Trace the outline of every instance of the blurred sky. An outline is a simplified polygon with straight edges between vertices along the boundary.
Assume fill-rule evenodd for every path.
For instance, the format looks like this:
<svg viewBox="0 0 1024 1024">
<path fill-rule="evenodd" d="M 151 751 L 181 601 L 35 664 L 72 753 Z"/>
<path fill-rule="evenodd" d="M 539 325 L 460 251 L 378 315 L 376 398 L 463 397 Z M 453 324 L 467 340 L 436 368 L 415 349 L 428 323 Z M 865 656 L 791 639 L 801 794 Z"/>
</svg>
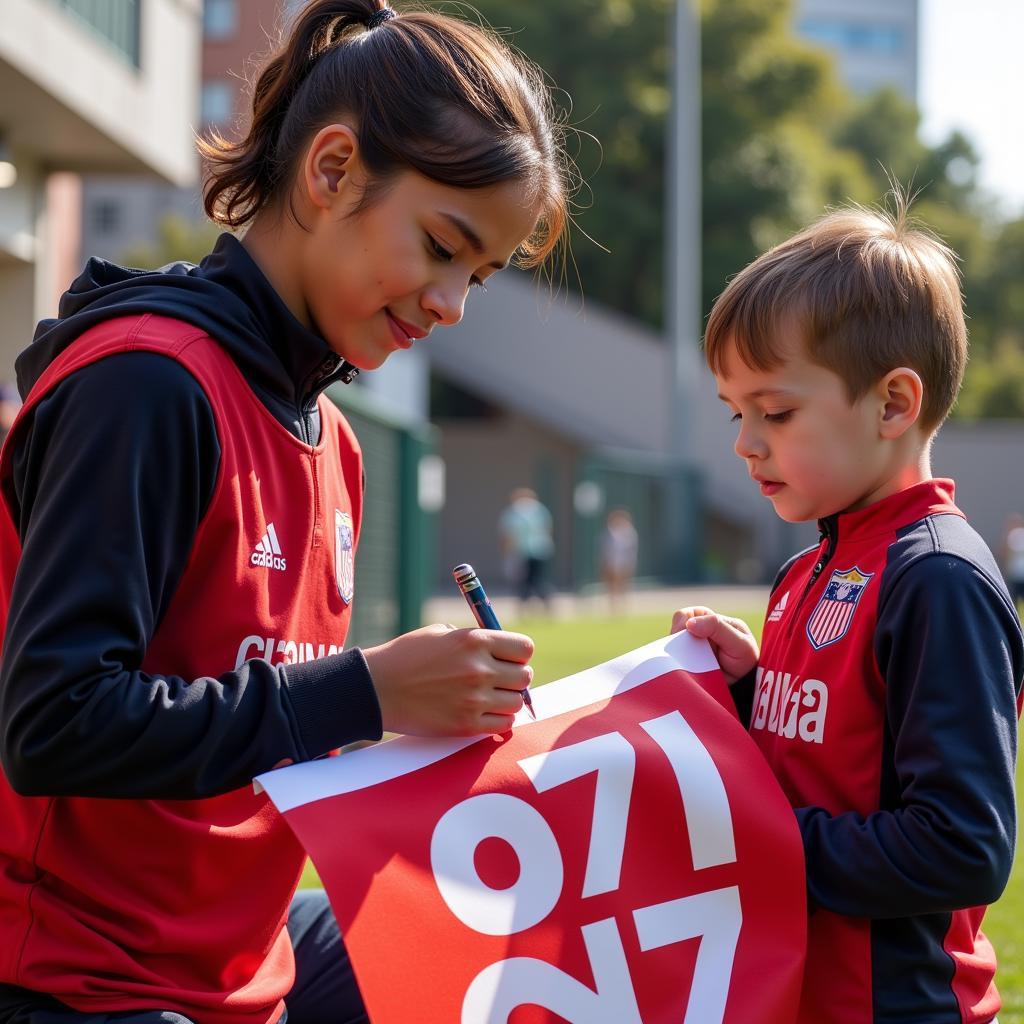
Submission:
<svg viewBox="0 0 1024 1024">
<path fill-rule="evenodd" d="M 971 139 L 982 158 L 980 173 L 982 186 L 999 197 L 1008 215 L 1024 213 L 1024 0 L 921 0 L 921 16 L 919 98 L 923 113 L 923 136 L 930 144 L 941 140 L 954 128 L 960 128 Z"/>
</svg>

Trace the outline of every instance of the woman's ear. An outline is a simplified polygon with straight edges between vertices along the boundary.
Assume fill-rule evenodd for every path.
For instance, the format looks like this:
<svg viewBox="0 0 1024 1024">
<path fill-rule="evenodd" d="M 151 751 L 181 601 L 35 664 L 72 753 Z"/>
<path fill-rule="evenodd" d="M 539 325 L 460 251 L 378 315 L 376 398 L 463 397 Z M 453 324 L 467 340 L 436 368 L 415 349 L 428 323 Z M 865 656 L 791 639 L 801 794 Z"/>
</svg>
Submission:
<svg viewBox="0 0 1024 1024">
<path fill-rule="evenodd" d="M 315 208 L 332 209 L 347 190 L 345 186 L 350 183 L 358 162 L 358 139 L 352 128 L 345 124 L 335 123 L 321 128 L 308 146 L 302 170 L 303 191 Z"/>
<path fill-rule="evenodd" d="M 924 395 L 924 387 L 920 375 L 913 369 L 906 367 L 899 367 L 886 374 L 878 384 L 878 390 L 882 403 L 882 412 L 879 427 L 881 436 L 888 439 L 898 438 L 918 422 L 921 412 Z"/>
</svg>

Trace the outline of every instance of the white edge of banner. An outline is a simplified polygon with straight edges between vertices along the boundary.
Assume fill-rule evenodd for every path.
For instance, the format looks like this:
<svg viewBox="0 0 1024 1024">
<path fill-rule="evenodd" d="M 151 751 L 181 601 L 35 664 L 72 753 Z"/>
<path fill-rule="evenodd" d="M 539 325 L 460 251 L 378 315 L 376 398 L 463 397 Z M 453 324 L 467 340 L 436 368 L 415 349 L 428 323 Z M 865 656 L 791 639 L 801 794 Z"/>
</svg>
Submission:
<svg viewBox="0 0 1024 1024">
<path fill-rule="evenodd" d="M 261 774 L 252 782 L 257 793 L 265 791 L 281 813 L 311 802 L 363 789 L 401 776 L 429 765 L 489 736 L 477 735 L 463 738 L 425 738 L 401 736 L 374 746 L 354 750 L 340 756 L 301 763 Z M 530 690 L 537 722 L 607 699 L 677 669 L 698 673 L 713 671 L 719 667 L 708 642 L 683 632 L 657 640 L 605 663 Z M 515 717 L 512 729 L 531 724 L 533 720 L 524 707 Z"/>
</svg>

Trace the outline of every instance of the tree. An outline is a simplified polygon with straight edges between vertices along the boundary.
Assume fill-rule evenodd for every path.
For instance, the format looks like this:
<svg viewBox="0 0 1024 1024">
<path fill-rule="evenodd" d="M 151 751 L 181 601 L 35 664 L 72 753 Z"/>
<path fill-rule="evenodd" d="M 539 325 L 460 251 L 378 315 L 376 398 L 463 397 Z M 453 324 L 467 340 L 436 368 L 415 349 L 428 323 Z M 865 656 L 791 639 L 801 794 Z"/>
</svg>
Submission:
<svg viewBox="0 0 1024 1024">
<path fill-rule="evenodd" d="M 860 161 L 830 144 L 826 128 L 845 117 L 850 100 L 836 79 L 832 63 L 824 53 L 797 39 L 789 28 L 792 13 L 790 0 L 704 0 L 702 11 L 703 306 L 705 314 L 728 279 L 770 245 L 775 244 L 820 213 L 826 203 L 862 194 L 867 183 Z"/>
<path fill-rule="evenodd" d="M 670 78 L 673 0 L 560 0 L 556 4 L 524 3 L 520 0 L 479 0 L 476 6 L 485 18 L 545 69 L 571 100 L 571 123 L 576 127 L 580 168 L 585 180 L 577 212 L 578 226 L 599 244 L 575 234 L 574 255 L 584 293 L 656 327 L 661 323 L 664 280 L 666 125 L 671 103 Z M 847 102 L 826 56 L 795 39 L 788 27 L 792 0 L 704 0 L 702 11 L 704 270 L 704 310 L 727 279 L 769 243 L 778 240 L 820 210 L 822 202 L 864 187 L 863 172 L 856 160 L 827 146 L 816 126 L 841 115 Z"/>
<path fill-rule="evenodd" d="M 553 3 L 524 3 L 520 0 L 480 0 L 474 4 L 486 21 L 543 68 L 556 86 L 571 128 L 567 140 L 586 185 L 577 193 L 575 214 L 580 230 L 574 233 L 573 254 L 579 277 L 570 269 L 569 286 L 581 285 L 585 295 L 655 324 L 659 322 L 662 292 L 665 126 L 670 103 L 668 30 L 673 0 L 559 0 Z"/>
</svg>

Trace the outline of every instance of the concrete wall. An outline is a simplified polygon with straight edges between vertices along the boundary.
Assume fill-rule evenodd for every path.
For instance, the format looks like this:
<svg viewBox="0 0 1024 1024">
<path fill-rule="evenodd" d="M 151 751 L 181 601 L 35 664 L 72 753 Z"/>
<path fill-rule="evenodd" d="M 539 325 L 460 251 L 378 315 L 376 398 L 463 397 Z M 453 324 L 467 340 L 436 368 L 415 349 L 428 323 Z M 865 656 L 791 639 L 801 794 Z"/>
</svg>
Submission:
<svg viewBox="0 0 1024 1024">
<path fill-rule="evenodd" d="M 1024 514 L 1024 421 L 991 421 L 973 424 L 947 423 L 939 432 L 932 452 L 932 468 L 935 476 L 951 476 L 957 483 L 957 503 L 968 516 L 972 524 L 998 556 L 1003 540 L 1007 515 L 1013 512 Z"/>
<path fill-rule="evenodd" d="M 556 523 L 554 580 L 564 586 L 571 576 L 573 507 L 572 498 L 579 448 L 523 416 L 510 414 L 490 420 L 437 422 L 441 436 L 439 453 L 446 463 L 446 504 L 439 517 L 437 544 L 438 588 L 443 594 L 451 585 L 450 569 L 461 562 L 471 562 L 489 589 L 497 591 L 508 588 L 499 547 L 498 521 L 512 488 L 522 485 L 533 487 L 552 513 Z"/>
<path fill-rule="evenodd" d="M 667 348 L 655 333 L 634 321 L 575 296 L 555 296 L 525 273 L 506 272 L 488 283 L 487 294 L 470 296 L 463 321 L 453 328 L 435 332 L 425 347 L 431 362 L 445 377 L 491 400 L 516 409 L 565 436 L 588 445 L 638 449 L 649 452 L 665 452 L 669 426 L 669 368 Z"/>
<path fill-rule="evenodd" d="M 31 327 L 34 311 L 35 268 L 33 264 L 22 262 L 0 255 L 0 380 L 14 382 L 14 358 L 31 341 Z"/>
</svg>

